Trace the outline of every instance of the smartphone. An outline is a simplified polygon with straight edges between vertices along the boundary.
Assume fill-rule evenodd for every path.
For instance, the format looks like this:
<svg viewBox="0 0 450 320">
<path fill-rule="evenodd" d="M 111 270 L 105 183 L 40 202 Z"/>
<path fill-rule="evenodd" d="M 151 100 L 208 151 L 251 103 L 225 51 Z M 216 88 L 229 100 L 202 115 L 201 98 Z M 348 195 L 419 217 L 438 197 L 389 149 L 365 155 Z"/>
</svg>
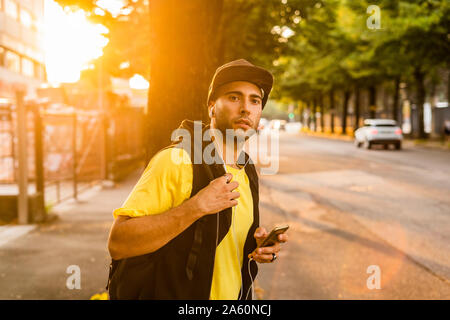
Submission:
<svg viewBox="0 0 450 320">
<path fill-rule="evenodd" d="M 278 242 L 278 235 L 281 234 L 285 233 L 288 229 L 289 227 L 290 226 L 287 225 L 283 226 L 275 227 L 270 233 L 263 241 L 258 247 L 262 247 L 271 246 Z"/>
</svg>

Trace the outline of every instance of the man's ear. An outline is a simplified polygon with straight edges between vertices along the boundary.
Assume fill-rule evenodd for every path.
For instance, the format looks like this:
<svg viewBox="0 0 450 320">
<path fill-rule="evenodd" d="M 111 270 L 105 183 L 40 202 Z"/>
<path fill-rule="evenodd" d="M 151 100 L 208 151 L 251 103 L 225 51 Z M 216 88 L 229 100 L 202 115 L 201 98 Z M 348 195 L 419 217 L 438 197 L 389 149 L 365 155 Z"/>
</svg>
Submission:
<svg viewBox="0 0 450 320">
<path fill-rule="evenodd" d="M 215 114 L 215 107 L 213 103 L 212 103 L 208 106 L 209 112 L 209 117 L 212 118 L 213 118 L 213 117 Z"/>
</svg>

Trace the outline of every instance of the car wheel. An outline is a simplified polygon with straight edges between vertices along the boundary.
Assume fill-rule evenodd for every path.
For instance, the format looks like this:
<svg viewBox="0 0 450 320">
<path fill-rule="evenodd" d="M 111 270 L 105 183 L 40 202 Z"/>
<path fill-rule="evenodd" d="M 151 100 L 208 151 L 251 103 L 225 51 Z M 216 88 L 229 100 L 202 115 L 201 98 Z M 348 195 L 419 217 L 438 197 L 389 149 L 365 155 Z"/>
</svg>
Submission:
<svg viewBox="0 0 450 320">
<path fill-rule="evenodd" d="M 384 148 L 385 150 L 389 149 L 389 144 L 384 144 Z"/>
<path fill-rule="evenodd" d="M 402 146 L 401 142 L 398 142 L 398 144 L 397 142 L 395 146 L 396 150 L 401 150 Z"/>
</svg>

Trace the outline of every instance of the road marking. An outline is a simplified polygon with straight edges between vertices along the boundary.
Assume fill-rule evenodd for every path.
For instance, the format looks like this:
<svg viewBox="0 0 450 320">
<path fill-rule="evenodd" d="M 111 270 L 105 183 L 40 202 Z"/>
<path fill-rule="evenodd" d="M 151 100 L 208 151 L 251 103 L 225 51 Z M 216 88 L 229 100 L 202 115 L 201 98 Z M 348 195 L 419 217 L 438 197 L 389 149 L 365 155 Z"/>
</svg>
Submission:
<svg viewBox="0 0 450 320">
<path fill-rule="evenodd" d="M 8 225 L 9 226 L 0 226 L 0 246 L 4 245 L 9 242 L 18 238 L 28 233 L 37 227 L 34 225 L 12 226 Z"/>
</svg>

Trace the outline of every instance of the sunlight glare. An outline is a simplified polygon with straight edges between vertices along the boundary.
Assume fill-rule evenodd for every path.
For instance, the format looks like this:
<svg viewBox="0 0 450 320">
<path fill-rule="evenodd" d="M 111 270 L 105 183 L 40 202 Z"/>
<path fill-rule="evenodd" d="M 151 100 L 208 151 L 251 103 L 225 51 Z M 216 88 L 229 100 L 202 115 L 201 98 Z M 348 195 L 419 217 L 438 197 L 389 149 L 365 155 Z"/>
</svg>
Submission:
<svg viewBox="0 0 450 320">
<path fill-rule="evenodd" d="M 110 12 L 113 17 L 117 16 L 123 12 L 123 8 L 125 5 L 125 1 L 121 0 L 98 0 L 96 3 L 97 6 Z"/>
<path fill-rule="evenodd" d="M 149 83 L 143 76 L 136 74 L 134 76 L 129 79 L 129 84 L 130 88 L 135 89 L 148 89 L 149 87 Z"/>
<path fill-rule="evenodd" d="M 88 65 L 90 61 L 99 57 L 103 54 L 103 48 L 108 43 L 108 39 L 101 35 L 108 33 L 107 28 L 99 24 L 95 25 L 87 20 L 82 9 L 75 12 L 65 12 L 62 7 L 52 0 L 45 0 L 44 27 L 44 48 L 48 80 L 52 84 L 56 84 L 64 82 L 75 82 L 79 80 L 80 76 L 80 71 Z"/>
</svg>

